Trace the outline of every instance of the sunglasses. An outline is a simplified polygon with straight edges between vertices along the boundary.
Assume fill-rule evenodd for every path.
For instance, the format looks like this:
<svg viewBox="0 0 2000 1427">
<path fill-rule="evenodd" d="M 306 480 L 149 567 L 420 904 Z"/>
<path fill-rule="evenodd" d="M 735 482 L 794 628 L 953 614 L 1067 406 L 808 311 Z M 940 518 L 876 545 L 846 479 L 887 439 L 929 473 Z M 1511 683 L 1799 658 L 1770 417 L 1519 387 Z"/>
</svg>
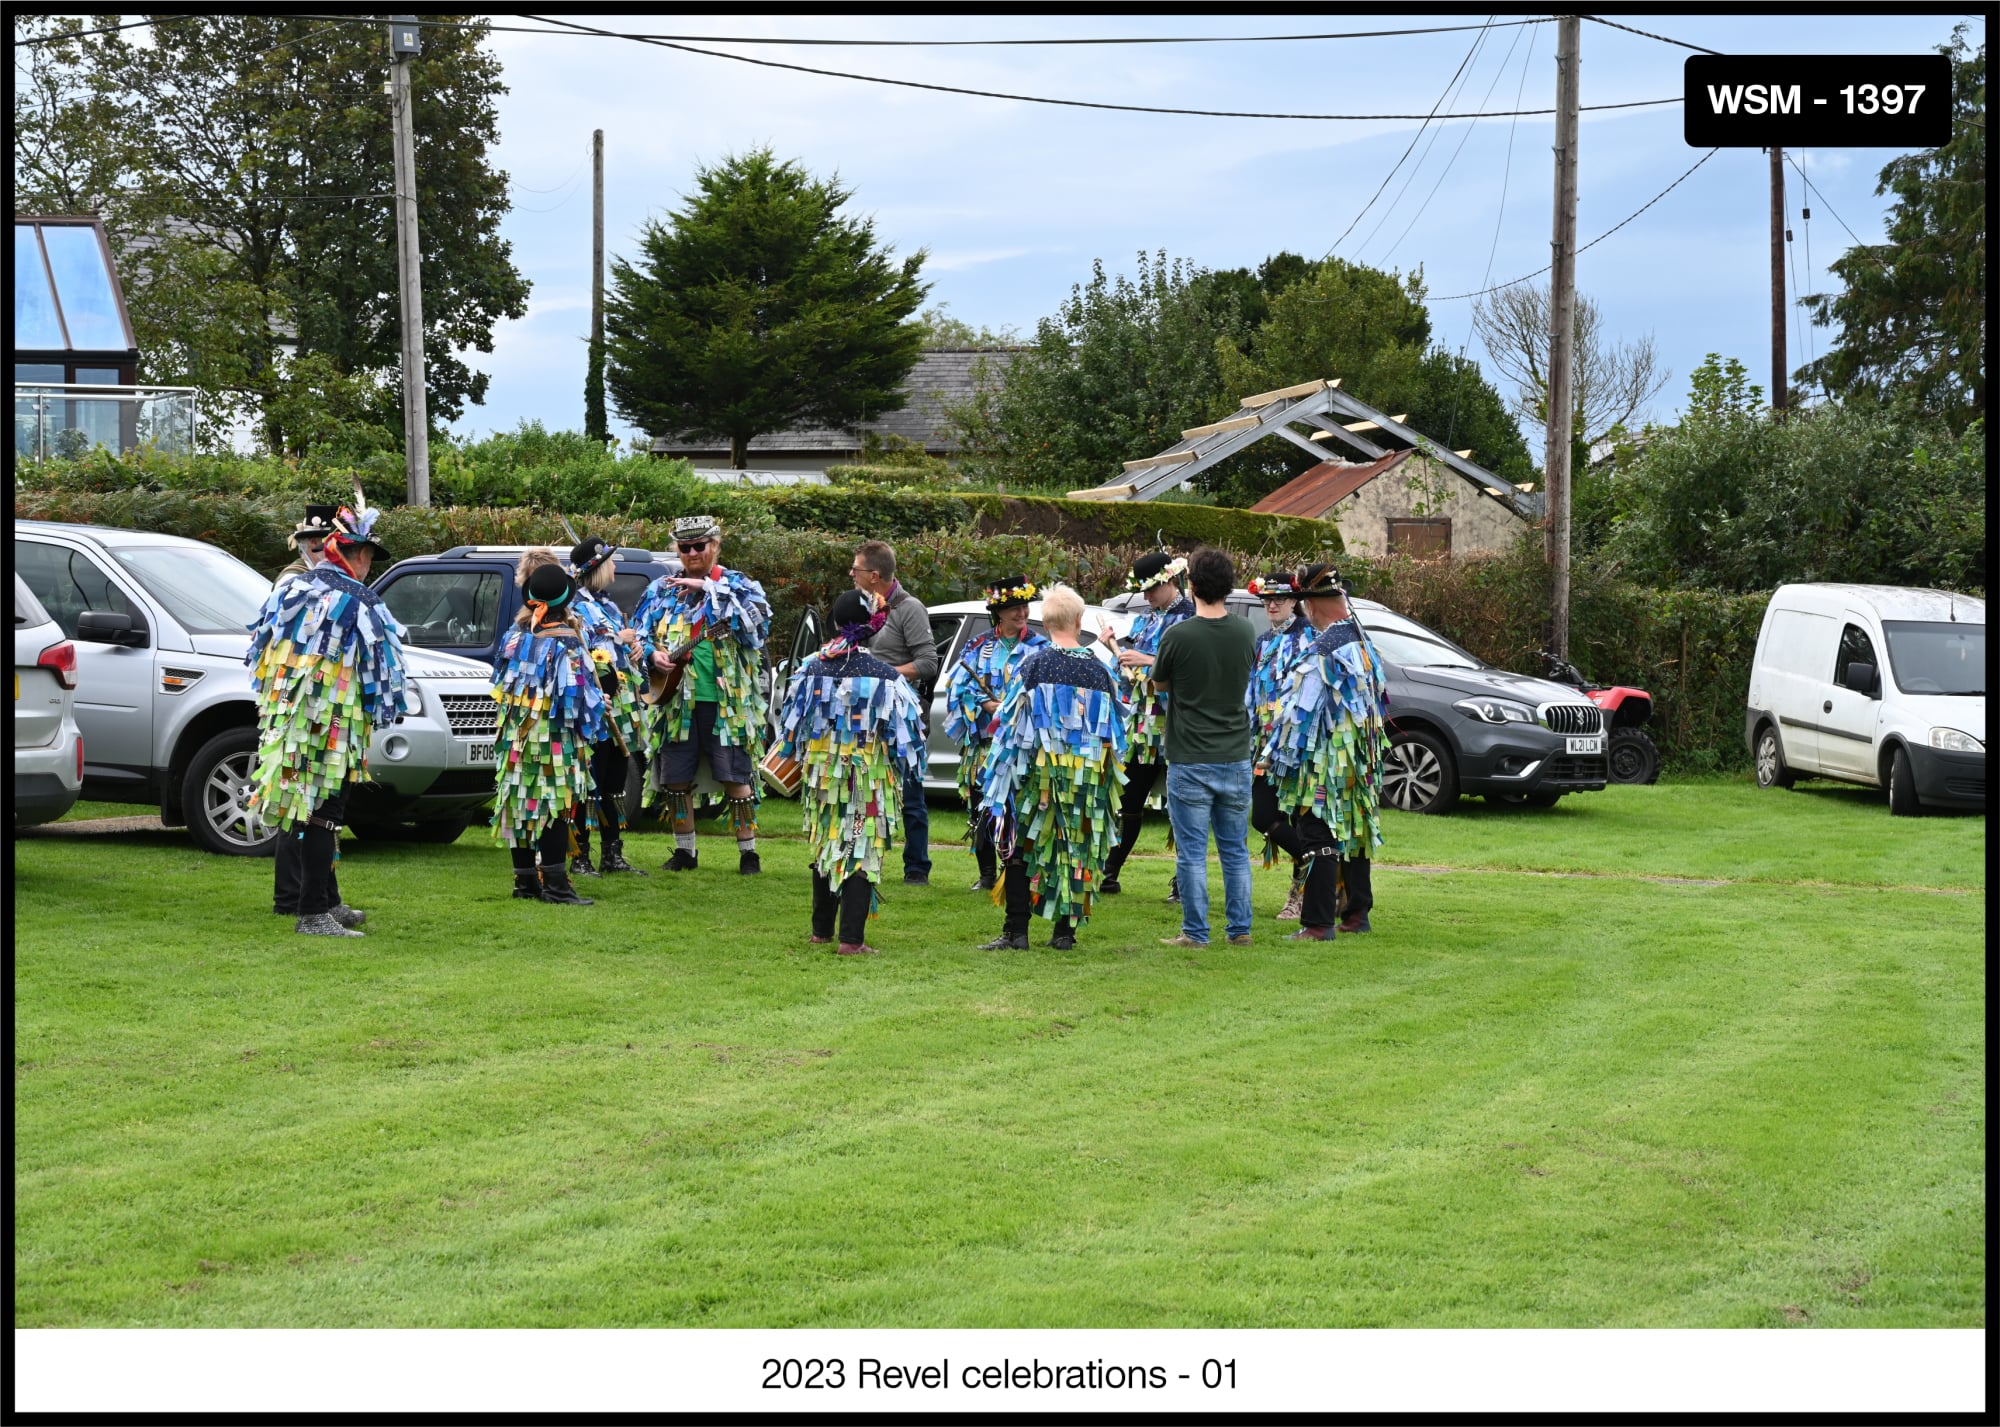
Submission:
<svg viewBox="0 0 2000 1427">
<path fill-rule="evenodd" d="M 707 548 L 711 542 L 706 540 L 691 542 L 677 542 L 677 551 L 682 554 L 688 554 L 697 553 Z"/>
</svg>

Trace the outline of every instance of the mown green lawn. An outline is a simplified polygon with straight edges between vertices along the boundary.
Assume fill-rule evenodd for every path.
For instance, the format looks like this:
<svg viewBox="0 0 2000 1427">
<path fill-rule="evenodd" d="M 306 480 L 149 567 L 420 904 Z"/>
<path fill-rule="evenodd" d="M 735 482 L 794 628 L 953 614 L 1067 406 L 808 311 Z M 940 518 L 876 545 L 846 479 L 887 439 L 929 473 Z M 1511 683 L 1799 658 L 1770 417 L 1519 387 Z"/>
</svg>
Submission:
<svg viewBox="0 0 2000 1427">
<path fill-rule="evenodd" d="M 727 838 L 705 836 L 699 873 L 587 884 L 589 910 L 513 902 L 505 854 L 475 831 L 450 848 L 343 844 L 343 887 L 372 917 L 365 941 L 299 939 L 269 908 L 270 864 L 202 856 L 178 833 L 19 840 L 15 853 L 16 1325 L 1588 1326 L 1984 1325 L 1984 819 L 1891 819 L 1878 797 L 1821 784 L 1764 794 L 1737 780 L 1613 789 L 1544 811 L 1465 803 L 1449 818 L 1391 817 L 1376 871 L 1376 931 L 1327 946 L 1282 941 L 1283 874 L 1258 871 L 1256 945 L 1173 951 L 1164 858 L 1140 858 L 1074 952 L 979 953 L 1000 922 L 960 849 L 940 845 L 931 888 L 887 887 L 875 958 L 842 960 L 805 945 L 809 888 L 790 806 L 766 804 L 765 877 L 739 879 Z M 640 835 L 627 851 L 655 869 L 671 843 Z M 960 815 L 934 807 L 934 834 L 956 835 Z"/>
</svg>

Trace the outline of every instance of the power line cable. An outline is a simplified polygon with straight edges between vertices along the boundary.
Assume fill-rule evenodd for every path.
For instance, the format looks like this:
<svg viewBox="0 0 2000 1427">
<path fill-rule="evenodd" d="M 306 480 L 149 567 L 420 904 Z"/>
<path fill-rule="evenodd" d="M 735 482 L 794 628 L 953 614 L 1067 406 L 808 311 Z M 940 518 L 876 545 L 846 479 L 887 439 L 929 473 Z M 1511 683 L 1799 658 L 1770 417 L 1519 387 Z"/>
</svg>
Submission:
<svg viewBox="0 0 2000 1427">
<path fill-rule="evenodd" d="M 1578 256 L 1611 236 L 1645 212 L 1670 193 L 1719 151 L 1718 147 L 1712 148 L 1663 190 L 1618 224 L 1577 249 Z M 1487 287 L 1477 291 L 1427 299 L 1436 302 L 1459 300 L 1476 297 L 1530 280 L 1550 271 L 1552 263 L 1531 273 L 1504 283 Z"/>
<path fill-rule="evenodd" d="M 1443 104 L 1481 42 L 1477 37 L 1445 88 L 1434 104 L 1430 115 L 1426 115 L 1419 129 L 1373 195 L 1322 257 L 1322 262 L 1330 258 L 1366 213 L 1374 205 L 1409 155 L 1429 125 L 1431 118 Z"/>
<path fill-rule="evenodd" d="M 1817 197 L 1847 233 L 1857 248 L 1886 269 L 1887 265 L 1873 250 L 1875 245 L 1864 243 L 1832 206 L 1794 158 L 1788 153 L 1786 159 L 1800 175 L 1806 185 L 1808 192 Z"/>
<path fill-rule="evenodd" d="M 1476 126 L 1467 126 L 1456 148 L 1431 189 L 1404 230 L 1377 261 L 1377 265 L 1386 264 L 1421 219 L 1429 204 L 1433 200 L 1464 149 Z M 1517 32 L 1509 49 L 1497 68 L 1494 77 L 1481 101 L 1482 105 L 1489 102 L 1498 83 L 1504 76 L 1504 70 L 1518 44 L 1521 35 Z M 1515 119 L 1510 121 L 1510 126 L 1519 122 Z"/>
<path fill-rule="evenodd" d="M 705 49 L 690 45 L 604 30 L 540 16 L 527 16 L 546 23 L 565 25 L 581 32 L 605 38 L 626 39 L 663 48 L 774 69 L 928 91 L 1056 106 L 1122 112 L 1171 114 L 1184 116 L 1319 121 L 1378 121 L 1421 119 L 1426 121 L 1438 116 L 1413 114 L 1329 114 L 1252 111 L 1226 111 L 1088 101 L 992 91 L 831 70 Z M 1607 110 L 1680 104 L 1684 98 L 1678 95 L 1668 98 L 1584 107 L 1586 111 Z M 1448 119 L 1508 117 L 1512 111 L 1454 114 L 1443 116 Z M 1519 112 L 1535 115 L 1555 113 L 1552 108 Z"/>
<path fill-rule="evenodd" d="M 1424 142 L 1424 148 L 1405 176 L 1397 193 L 1355 250 L 1357 262 L 1389 218 L 1400 205 L 1443 131 L 1443 125 L 1428 127 L 1428 137 Z M 1485 43 L 1487 35 L 1483 30 L 1473 41 L 1473 52 L 1456 81 L 1452 90 L 1448 90 L 1442 103 L 1455 103 L 1454 94 L 1463 92 L 1463 86 L 1468 84 L 1473 72 L 1472 67 Z M 1462 135 L 1469 137 L 1473 126 L 1468 125 Z"/>
<path fill-rule="evenodd" d="M 1460 32 L 1485 28 L 1475 24 L 1352 32 L 1291 34 L 1191 36 L 1053 37 L 963 40 L 929 40 L 858 38 L 733 36 L 647 32 L 617 32 L 618 38 L 683 42 L 795 46 L 913 48 L 917 47 L 978 47 L 1257 43 L 1360 39 Z M 419 18 L 415 23 L 421 28 L 482 28 L 494 31 L 558 35 L 589 34 L 589 30 L 563 30 L 492 24 L 481 21 L 445 21 Z M 1554 21 L 1552 15 L 1495 23 L 1491 28 L 1548 24 Z M 379 20 L 306 14 L 300 18 L 333 18 L 379 24 Z"/>
<path fill-rule="evenodd" d="M 1711 55 L 1720 55 L 1724 52 L 1711 49 L 1608 20 L 1595 15 L 1583 14 L 1580 18 L 1612 28 L 1621 30 L 1672 45 Z"/>
<path fill-rule="evenodd" d="M 15 47 L 23 48 L 96 35 L 114 33 L 119 31 L 204 17 L 197 15 L 179 15 L 154 17 L 110 26 L 15 40 Z"/>
</svg>

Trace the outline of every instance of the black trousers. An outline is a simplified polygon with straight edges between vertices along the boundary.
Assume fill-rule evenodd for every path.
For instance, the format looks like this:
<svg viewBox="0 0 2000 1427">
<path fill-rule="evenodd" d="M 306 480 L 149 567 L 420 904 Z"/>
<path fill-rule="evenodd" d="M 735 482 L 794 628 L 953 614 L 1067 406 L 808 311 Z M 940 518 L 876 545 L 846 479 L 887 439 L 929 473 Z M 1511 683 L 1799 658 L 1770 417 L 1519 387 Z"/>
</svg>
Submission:
<svg viewBox="0 0 2000 1427">
<path fill-rule="evenodd" d="M 1024 849 L 1017 843 L 1015 855 L 1005 863 L 1004 908 L 1003 936 L 1026 936 L 1034 911 L 1034 900 L 1030 885 L 1030 874 L 1025 862 Z M 1052 935 L 1075 934 L 1075 918 L 1061 918 L 1054 921 Z"/>
<path fill-rule="evenodd" d="M 1303 842 L 1292 818 L 1279 807 L 1275 790 L 1266 777 L 1260 774 L 1253 780 L 1250 822 L 1253 830 L 1270 837 L 1272 843 L 1296 862 L 1302 859 Z"/>
<path fill-rule="evenodd" d="M 297 916 L 299 912 L 304 870 L 304 841 L 290 831 L 281 831 L 277 839 L 274 854 L 274 912 Z M 327 870 L 328 907 L 340 905 L 343 900 L 338 884 L 336 869 L 330 865 Z M 344 807 L 344 792 L 341 801 Z"/>
<path fill-rule="evenodd" d="M 274 905 L 285 907 L 287 871 L 295 873 L 297 881 L 291 895 L 296 916 L 314 916 L 328 911 L 340 902 L 334 877 L 334 863 L 337 850 L 337 828 L 344 820 L 347 790 L 344 786 L 314 810 L 313 818 L 335 825 L 329 828 L 312 821 L 296 824 L 281 834 L 280 850 L 276 860 Z M 288 859 L 283 849 L 288 842 L 293 848 Z"/>
<path fill-rule="evenodd" d="M 1367 857 L 1341 858 L 1331 853 L 1334 842 L 1331 831 L 1318 816 L 1302 813 L 1295 819 L 1303 838 L 1305 852 L 1312 857 L 1305 884 L 1300 920 L 1303 927 L 1325 927 L 1337 925 L 1341 918 L 1337 905 L 1340 892 L 1345 891 L 1347 917 L 1363 916 L 1372 910 L 1371 866 Z"/>
<path fill-rule="evenodd" d="M 534 872 L 536 868 L 536 855 L 539 850 L 542 868 L 566 874 L 569 842 L 569 825 L 567 819 L 556 819 L 544 828 L 533 845 L 511 847 L 510 852 L 513 869 L 517 872 Z"/>
<path fill-rule="evenodd" d="M 1141 829 L 1146 801 L 1158 779 L 1164 776 L 1166 767 L 1164 760 L 1128 764 L 1126 771 L 1128 781 L 1122 794 L 1119 812 L 1120 824 L 1120 841 L 1109 858 L 1104 875 L 1108 879 L 1117 877 L 1134 846 Z"/>
<path fill-rule="evenodd" d="M 621 748 L 615 738 L 596 743 L 592 748 L 590 764 L 593 786 L 591 801 L 596 807 L 599 826 L 607 846 L 620 842 L 620 799 L 626 786 L 628 767 L 635 757 Z M 579 807 L 571 814 L 580 851 L 586 856 L 589 851 L 589 828 L 583 807 Z M 642 791 L 644 767 L 641 762 Z"/>
<path fill-rule="evenodd" d="M 873 886 L 864 873 L 851 874 L 836 891 L 828 877 L 815 869 L 813 873 L 812 934 L 817 937 L 829 937 L 835 935 L 837 915 L 839 942 L 846 945 L 865 944 L 866 925 L 873 897 Z"/>
<path fill-rule="evenodd" d="M 984 816 L 983 804 L 975 790 L 968 803 L 969 836 L 981 879 L 992 880 L 997 876 L 998 865 L 997 850 L 990 821 Z"/>
</svg>

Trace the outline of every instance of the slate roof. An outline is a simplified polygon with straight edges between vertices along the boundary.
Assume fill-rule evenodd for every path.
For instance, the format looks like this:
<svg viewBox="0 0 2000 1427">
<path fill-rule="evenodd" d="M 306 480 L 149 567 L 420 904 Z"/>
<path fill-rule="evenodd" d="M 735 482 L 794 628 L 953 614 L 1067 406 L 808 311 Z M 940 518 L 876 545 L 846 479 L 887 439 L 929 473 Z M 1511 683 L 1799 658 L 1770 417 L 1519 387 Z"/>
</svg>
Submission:
<svg viewBox="0 0 2000 1427">
<path fill-rule="evenodd" d="M 894 436 L 920 444 L 935 456 L 955 456 L 960 448 L 943 436 L 944 404 L 961 404 L 976 395 L 975 368 L 984 361 L 987 386 L 996 386 L 1015 355 L 1025 347 L 932 349 L 923 352 L 903 385 L 911 396 L 902 408 L 848 430 L 814 428 L 762 434 L 749 441 L 748 455 L 850 457 L 862 449 L 862 431 Z M 728 454 L 726 441 L 689 442 L 668 436 L 665 455 L 703 457 Z"/>
</svg>

